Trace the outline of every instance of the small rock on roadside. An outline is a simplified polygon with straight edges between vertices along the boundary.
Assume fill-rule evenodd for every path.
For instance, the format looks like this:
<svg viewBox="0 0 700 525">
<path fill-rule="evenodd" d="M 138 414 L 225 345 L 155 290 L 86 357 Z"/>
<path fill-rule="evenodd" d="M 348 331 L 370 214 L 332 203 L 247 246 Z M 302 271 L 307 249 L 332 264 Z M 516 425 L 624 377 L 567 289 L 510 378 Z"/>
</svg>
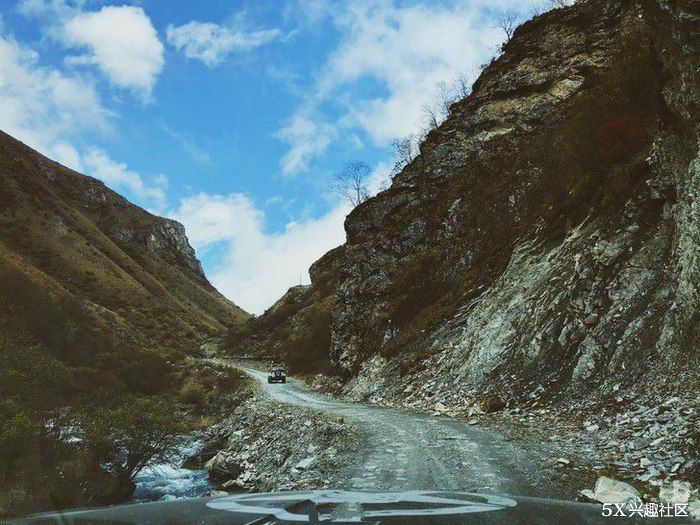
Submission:
<svg viewBox="0 0 700 525">
<path fill-rule="evenodd" d="M 628 484 L 602 475 L 596 482 L 594 491 L 587 489 L 580 491 L 584 496 L 591 500 L 603 503 L 623 503 L 633 498 L 637 498 L 641 499 L 640 493 L 632 486 Z"/>
<path fill-rule="evenodd" d="M 692 488 L 690 484 L 691 483 L 675 480 L 671 483 L 660 487 L 659 494 L 659 500 L 665 503 L 687 503 L 690 499 Z"/>
<path fill-rule="evenodd" d="M 316 462 L 317 458 L 313 456 L 310 456 L 305 458 L 301 460 L 296 464 L 294 468 L 301 470 L 306 470 L 313 466 Z"/>
</svg>

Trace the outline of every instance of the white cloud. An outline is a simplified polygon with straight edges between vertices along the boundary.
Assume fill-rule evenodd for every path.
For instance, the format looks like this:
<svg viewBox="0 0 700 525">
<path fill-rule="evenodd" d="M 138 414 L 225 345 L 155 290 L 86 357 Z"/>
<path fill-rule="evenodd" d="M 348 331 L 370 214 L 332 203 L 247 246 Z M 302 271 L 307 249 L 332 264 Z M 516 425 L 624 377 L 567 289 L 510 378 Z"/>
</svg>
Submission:
<svg viewBox="0 0 700 525">
<path fill-rule="evenodd" d="M 197 250 L 204 250 L 215 245 L 224 245 L 226 253 L 223 264 L 209 273 L 213 284 L 223 293 L 249 312 L 260 314 L 283 294 L 289 287 L 299 283 L 300 273 L 308 284 L 308 267 L 327 251 L 343 243 L 345 239 L 343 221 L 349 210 L 344 205 L 338 205 L 319 218 L 288 223 L 281 233 L 265 233 L 265 213 L 250 199 L 243 194 L 213 195 L 201 193 L 181 201 L 178 208 L 170 214 L 185 225 L 189 239 Z"/>
<path fill-rule="evenodd" d="M 485 21 L 480 10 L 471 6 L 457 7 L 414 5 L 398 8 L 381 3 L 377 6 L 357 5 L 337 20 L 347 36 L 330 58 L 328 69 L 321 83 L 321 90 L 331 90 L 363 78 L 370 78 L 380 83 L 388 92 L 386 96 L 360 100 L 350 109 L 352 118 L 379 144 L 385 145 L 394 138 L 416 132 L 422 124 L 422 108 L 438 96 L 440 82 L 452 81 L 458 72 L 473 66 L 486 59 L 501 39 L 497 29 Z"/>
<path fill-rule="evenodd" d="M 83 160 L 78 150 L 70 143 L 64 141 L 56 142 L 51 149 L 50 157 L 54 160 L 65 166 L 69 167 L 74 170 L 80 172 L 84 170 Z"/>
<path fill-rule="evenodd" d="M 296 115 L 318 115 L 319 119 L 328 119 L 323 107 L 326 101 L 345 103 L 345 110 L 332 124 L 335 129 L 362 129 L 378 146 L 386 146 L 395 138 L 419 133 L 424 126 L 424 107 L 438 99 L 442 82 L 452 82 L 460 72 L 470 72 L 489 59 L 503 38 L 490 17 L 495 11 L 513 8 L 526 10 L 540 0 L 458 0 L 452 3 L 422 2 L 399 5 L 389 0 L 375 0 L 366 2 L 345 2 L 339 5 L 327 3 L 315 10 L 328 16 L 341 34 L 340 43 L 330 54 L 311 95 L 307 95 Z M 325 147 L 307 148 L 298 169 L 305 169 L 312 158 L 325 151 Z M 352 90 L 360 81 L 376 82 L 377 90 Z M 299 157 L 297 142 L 286 140 L 290 145 L 289 158 Z M 282 160 L 283 168 L 288 161 L 286 157 Z"/>
<path fill-rule="evenodd" d="M 69 62 L 75 64 L 95 64 L 114 85 L 132 90 L 148 98 L 164 65 L 164 49 L 150 20 L 142 8 L 130 6 L 113 7 L 105 6 L 100 11 L 81 13 L 64 23 L 65 41 L 70 47 L 86 48 L 87 52 L 82 55 L 69 57 Z"/>
<path fill-rule="evenodd" d="M 67 140 L 84 132 L 105 132 L 109 127 L 108 120 L 111 115 L 103 106 L 98 93 L 90 80 L 78 75 L 67 75 L 53 68 L 43 67 L 39 64 L 39 55 L 31 49 L 24 47 L 12 38 L 0 37 L 0 125 L 4 131 L 46 154 L 58 158 L 73 168 L 80 169 L 79 155 Z"/>
<path fill-rule="evenodd" d="M 64 0 L 22 0 L 17 8 L 23 15 L 43 18 L 47 25 L 47 35 L 68 48 L 83 52 L 66 58 L 66 62 L 71 65 L 95 65 L 114 86 L 131 90 L 145 100 L 149 100 L 158 77 L 164 66 L 164 48 L 149 17 L 141 7 L 129 6 L 104 6 L 98 11 L 83 11 L 84 1 L 69 3 Z"/>
<path fill-rule="evenodd" d="M 68 75 L 56 69 L 39 65 L 39 54 L 9 37 L 0 37 L 0 127 L 4 131 L 53 159 L 77 171 L 86 171 L 118 190 L 127 191 L 134 197 L 148 204 L 164 207 L 166 181 L 161 176 L 151 184 L 146 183 L 139 174 L 112 160 L 104 151 L 92 147 L 84 156 L 72 142 L 87 133 L 104 133 L 110 129 L 109 120 L 113 114 L 102 106 L 101 100 L 91 80 L 79 75 Z"/>
<path fill-rule="evenodd" d="M 167 40 L 169 44 L 185 54 L 186 58 L 197 59 L 209 67 L 213 67 L 219 64 L 230 54 L 235 51 L 248 51 L 270 42 L 280 35 L 280 31 L 276 29 L 252 31 L 248 32 L 209 22 L 192 21 L 186 24 L 177 27 L 170 25 L 167 30 Z"/>
<path fill-rule="evenodd" d="M 308 163 L 311 158 L 324 152 L 330 143 L 335 133 L 334 128 L 327 124 L 319 122 L 312 118 L 297 113 L 275 136 L 290 146 L 289 150 L 283 157 L 280 162 L 284 174 L 289 175 L 308 169 Z"/>
<path fill-rule="evenodd" d="M 144 201 L 152 204 L 161 209 L 165 206 L 165 189 L 168 183 L 167 178 L 161 174 L 156 177 L 151 184 L 146 183 L 140 174 L 128 168 L 125 164 L 117 162 L 110 158 L 108 154 L 99 148 L 92 148 L 82 157 L 82 163 L 87 174 L 98 178 L 110 187 L 119 191 L 126 191 Z"/>
</svg>

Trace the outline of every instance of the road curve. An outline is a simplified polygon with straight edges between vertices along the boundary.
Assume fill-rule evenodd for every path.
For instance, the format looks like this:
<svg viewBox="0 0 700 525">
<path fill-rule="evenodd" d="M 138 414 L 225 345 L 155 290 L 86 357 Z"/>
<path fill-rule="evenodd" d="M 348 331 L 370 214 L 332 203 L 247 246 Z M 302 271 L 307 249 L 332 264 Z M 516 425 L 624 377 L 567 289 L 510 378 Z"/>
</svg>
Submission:
<svg viewBox="0 0 700 525">
<path fill-rule="evenodd" d="M 358 446 L 354 463 L 346 470 L 337 472 L 331 486 L 337 489 L 375 491 L 427 490 L 459 490 L 553 498 L 564 497 L 568 491 L 556 484 L 542 467 L 527 451 L 490 430 L 476 427 L 456 419 L 426 415 L 410 411 L 343 402 L 310 391 L 301 380 L 290 378 L 286 384 L 268 384 L 265 372 L 238 365 L 230 361 L 217 359 L 218 363 L 237 367 L 259 381 L 262 389 L 272 400 L 345 417 L 355 425 L 365 438 Z"/>
</svg>

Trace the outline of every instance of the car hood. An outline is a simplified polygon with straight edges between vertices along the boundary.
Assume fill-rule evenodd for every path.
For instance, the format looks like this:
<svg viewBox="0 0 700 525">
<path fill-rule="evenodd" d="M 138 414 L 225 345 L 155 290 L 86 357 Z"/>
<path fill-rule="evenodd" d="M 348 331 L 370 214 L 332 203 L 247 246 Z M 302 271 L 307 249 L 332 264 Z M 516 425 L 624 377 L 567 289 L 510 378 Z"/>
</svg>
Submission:
<svg viewBox="0 0 700 525">
<path fill-rule="evenodd" d="M 450 491 L 359 492 L 332 490 L 320 490 L 231 495 L 217 498 L 198 498 L 125 505 L 100 509 L 87 509 L 37 515 L 15 521 L 14 523 L 70 524 L 101 523 L 167 524 L 182 523 L 244 525 L 318 523 L 349 524 L 367 523 L 376 524 L 479 524 L 622 523 L 635 523 L 635 518 L 603 517 L 602 506 L 598 505 L 556 500 Z M 666 518 L 658 519 L 640 518 L 639 523 L 692 523 L 690 519 Z"/>
</svg>

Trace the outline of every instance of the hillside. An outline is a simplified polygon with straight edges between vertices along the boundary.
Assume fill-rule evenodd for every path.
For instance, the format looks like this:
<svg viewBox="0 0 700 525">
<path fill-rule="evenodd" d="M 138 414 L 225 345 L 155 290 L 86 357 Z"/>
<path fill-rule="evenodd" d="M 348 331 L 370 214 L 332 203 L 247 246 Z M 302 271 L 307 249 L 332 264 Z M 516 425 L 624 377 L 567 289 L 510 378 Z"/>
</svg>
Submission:
<svg viewBox="0 0 700 525">
<path fill-rule="evenodd" d="M 57 508 L 109 504 L 130 499 L 135 486 L 133 480 L 146 461 L 170 454 L 178 435 L 198 426 L 218 406 L 213 398 L 237 391 L 241 378 L 201 373 L 186 358 L 197 354 L 202 343 L 245 321 L 250 316 L 217 292 L 208 282 L 180 223 L 147 213 L 92 178 L 70 170 L 46 158 L 6 134 L 0 133 L 0 400 L 0 516 Z"/>
<path fill-rule="evenodd" d="M 335 281 L 340 269 L 338 265 L 342 260 L 342 247 L 330 251 L 312 265 L 310 273 L 313 284 L 292 287 L 277 301 L 260 316 L 250 318 L 246 323 L 239 325 L 229 332 L 222 342 L 224 348 L 238 355 L 271 357 L 282 362 L 286 362 L 292 373 L 328 372 L 332 366 L 329 351 L 331 343 L 331 317 L 335 303 Z"/>
<path fill-rule="evenodd" d="M 305 298 L 322 297 L 332 305 L 326 354 L 340 393 L 352 399 L 464 414 L 473 410 L 527 410 L 554 405 L 579 425 L 586 418 L 601 417 L 600 427 L 616 431 L 615 417 L 639 418 L 632 412 L 659 405 L 659 413 L 668 412 L 667 398 L 680 405 L 678 435 L 673 433 L 674 452 L 647 449 L 646 454 L 661 454 L 648 480 L 672 469 L 674 455 L 683 459 L 672 473 L 698 477 L 697 461 L 682 462 L 697 455 L 697 429 L 688 434 L 697 415 L 700 347 L 700 218 L 697 197 L 700 193 L 700 8 L 696 2 L 590 0 L 545 13 L 523 24 L 476 81 L 471 95 L 453 105 L 448 120 L 428 134 L 417 157 L 395 176 L 389 189 L 359 205 L 346 219 L 347 243 L 316 264 Z M 260 353 L 284 347 L 259 343 L 273 339 L 263 317 L 248 323 L 249 336 L 230 346 L 233 353 L 249 352 L 251 337 Z M 291 340 L 304 338 L 306 327 L 294 312 L 277 322 Z M 651 423 L 638 432 L 647 445 L 658 431 Z M 631 453 L 630 471 L 637 472 L 642 452 Z M 293 367 L 299 356 L 279 351 Z M 316 291 L 332 282 L 331 294 Z M 325 276 L 321 285 L 313 275 Z"/>
<path fill-rule="evenodd" d="M 0 272 L 5 306 L 11 308 L 31 293 L 26 286 L 42 290 L 50 295 L 72 297 L 84 303 L 104 327 L 149 346 L 168 346 L 192 351 L 198 342 L 244 320 L 248 315 L 218 293 L 207 280 L 180 223 L 157 217 L 132 204 L 97 180 L 77 173 L 49 160 L 5 134 L 0 134 Z M 8 321 L 12 322 L 12 313 L 6 313 Z"/>
</svg>

